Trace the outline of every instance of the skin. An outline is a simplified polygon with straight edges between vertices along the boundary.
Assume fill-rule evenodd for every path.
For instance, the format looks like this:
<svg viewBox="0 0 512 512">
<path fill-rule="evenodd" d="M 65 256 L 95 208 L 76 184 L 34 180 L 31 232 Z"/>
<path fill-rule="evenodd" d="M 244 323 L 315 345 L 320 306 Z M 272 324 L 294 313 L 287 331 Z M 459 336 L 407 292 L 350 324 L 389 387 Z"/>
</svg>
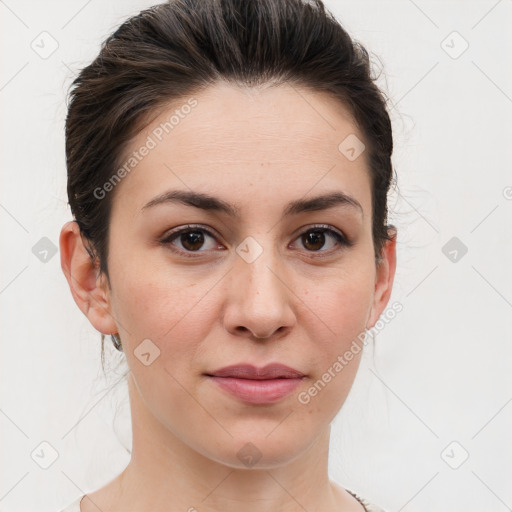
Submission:
<svg viewBox="0 0 512 512">
<path fill-rule="evenodd" d="M 376 264 L 372 234 L 371 187 L 366 152 L 351 162 L 337 148 L 350 133 L 365 141 L 345 107 L 328 95 L 285 85 L 271 88 L 243 89 L 220 83 L 194 96 L 199 104 L 116 186 L 110 228 L 108 264 L 111 290 L 104 276 L 97 277 L 75 222 L 65 223 L 60 236 L 61 264 L 76 303 L 99 332 L 120 334 L 130 371 L 128 378 L 133 430 L 132 459 L 122 474 L 81 501 L 81 511 L 162 511 L 177 510 L 266 512 L 363 511 L 362 505 L 327 476 L 330 424 L 344 403 L 354 381 L 361 355 L 361 351 L 307 404 L 299 403 L 297 395 L 311 387 L 363 331 L 373 326 L 388 303 L 395 273 L 395 236 L 385 244 L 380 263 Z M 206 372 L 239 362 L 261 365 L 279 361 L 307 375 L 292 394 L 271 405 L 249 405 L 229 395 L 204 376 Z M 213 195 L 240 208 L 240 219 L 176 203 L 140 210 L 148 201 L 170 189 L 190 190 Z M 363 211 L 347 204 L 284 218 L 281 212 L 289 201 L 340 190 L 359 202 Z M 216 237 L 204 233 L 204 244 L 193 245 L 184 235 L 165 245 L 158 242 L 173 229 L 191 223 L 209 229 Z M 300 236 L 315 224 L 327 224 L 354 242 L 352 247 L 341 246 L 328 232 L 315 246 Z M 132 140 L 127 154 L 141 147 L 154 129 L 184 103 L 167 108 Z M 248 235 L 257 240 L 264 252 L 249 264 L 235 250 Z M 133 353 L 143 339 L 150 339 L 161 354 L 147 367 Z M 257 464 L 247 468 L 236 453 L 249 442 L 262 454 Z M 198 258 L 188 258 L 171 250 L 184 251 L 199 246 Z"/>
</svg>

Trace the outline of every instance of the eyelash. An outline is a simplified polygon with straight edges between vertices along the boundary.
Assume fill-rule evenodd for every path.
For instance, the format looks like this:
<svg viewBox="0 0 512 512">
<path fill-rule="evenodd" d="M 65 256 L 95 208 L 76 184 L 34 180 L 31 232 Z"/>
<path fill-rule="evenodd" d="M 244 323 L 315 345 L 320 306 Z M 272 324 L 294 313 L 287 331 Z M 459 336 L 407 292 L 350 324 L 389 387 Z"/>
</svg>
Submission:
<svg viewBox="0 0 512 512">
<path fill-rule="evenodd" d="M 187 226 L 171 233 L 159 242 L 168 247 L 174 252 L 185 257 L 196 258 L 201 256 L 195 253 L 208 252 L 206 251 L 189 251 L 176 248 L 170 243 L 181 235 L 190 232 L 204 232 L 216 240 L 216 235 L 209 230 L 198 225 L 187 225 Z M 349 240 L 342 234 L 326 225 L 319 224 L 321 225 L 314 225 L 303 231 L 295 238 L 295 240 L 299 238 L 303 235 L 311 231 L 319 231 L 329 233 L 338 243 L 342 247 L 339 247 L 333 251 L 305 251 L 311 253 L 313 258 L 320 258 L 333 255 L 332 253 L 342 249 L 344 247 L 349 247 L 353 246 L 353 242 Z M 318 252 L 323 253 L 328 252 L 328 255 L 323 254 L 317 255 Z"/>
</svg>

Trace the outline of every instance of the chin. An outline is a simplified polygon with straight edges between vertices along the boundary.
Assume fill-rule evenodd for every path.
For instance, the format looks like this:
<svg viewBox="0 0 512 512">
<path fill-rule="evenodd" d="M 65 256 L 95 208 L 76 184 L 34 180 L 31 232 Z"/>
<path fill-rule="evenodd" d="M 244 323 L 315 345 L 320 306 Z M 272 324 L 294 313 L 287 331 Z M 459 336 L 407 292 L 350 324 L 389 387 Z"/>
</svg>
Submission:
<svg viewBox="0 0 512 512">
<path fill-rule="evenodd" d="M 204 447 L 203 455 L 217 462 L 234 469 L 253 469 L 258 470 L 271 469 L 285 466 L 301 456 L 315 441 L 314 437 L 307 439 L 295 431 L 292 436 L 288 427 L 283 424 L 277 427 L 274 422 L 272 428 L 266 429 L 245 428 L 238 435 L 228 428 L 233 437 L 229 439 L 218 440 L 214 445 L 216 449 L 212 449 L 212 443 Z"/>
</svg>

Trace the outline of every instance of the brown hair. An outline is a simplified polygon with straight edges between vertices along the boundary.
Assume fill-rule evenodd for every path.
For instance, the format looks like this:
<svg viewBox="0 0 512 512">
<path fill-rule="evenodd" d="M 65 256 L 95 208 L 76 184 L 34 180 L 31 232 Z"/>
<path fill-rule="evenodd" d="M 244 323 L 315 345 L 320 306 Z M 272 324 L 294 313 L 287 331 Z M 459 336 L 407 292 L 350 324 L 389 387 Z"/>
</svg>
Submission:
<svg viewBox="0 0 512 512">
<path fill-rule="evenodd" d="M 87 250 L 110 286 L 107 263 L 110 214 L 114 192 L 99 200 L 94 191 L 108 182 L 121 164 L 123 152 L 130 140 L 169 103 L 199 92 L 221 80 L 242 86 L 289 83 L 330 94 L 349 108 L 365 139 L 372 186 L 372 230 L 376 259 L 380 256 L 385 241 L 389 239 L 387 220 L 387 195 L 392 179 L 392 129 L 385 98 L 372 77 L 368 52 L 362 45 L 352 39 L 320 0 L 171 0 L 145 10 L 127 20 L 105 40 L 96 59 L 82 70 L 72 83 L 65 132 L 68 181 L 67 190 L 71 211 L 86 242 Z"/>
</svg>

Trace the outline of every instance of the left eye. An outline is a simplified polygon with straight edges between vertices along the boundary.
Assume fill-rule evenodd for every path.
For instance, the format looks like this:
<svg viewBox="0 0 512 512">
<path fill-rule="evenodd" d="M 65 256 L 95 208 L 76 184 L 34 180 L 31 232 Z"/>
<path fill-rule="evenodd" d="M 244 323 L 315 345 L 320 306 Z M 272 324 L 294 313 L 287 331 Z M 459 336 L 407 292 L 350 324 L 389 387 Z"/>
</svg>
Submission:
<svg viewBox="0 0 512 512">
<path fill-rule="evenodd" d="M 161 242 L 165 245 L 170 245 L 172 250 L 185 256 L 194 257 L 196 253 L 223 247 L 216 242 L 216 238 L 210 231 L 200 227 L 188 226 L 172 233 Z M 345 236 L 338 232 L 325 226 L 315 226 L 303 232 L 294 240 L 300 240 L 308 252 L 318 252 L 323 253 L 327 252 L 338 244 L 340 247 L 351 245 Z M 324 250 L 320 250 L 331 239 L 330 247 Z M 175 245 L 175 241 L 179 242 L 180 246 Z M 206 243 L 209 238 L 210 242 Z M 208 247 L 204 247 L 205 243 Z"/>
<path fill-rule="evenodd" d="M 300 239 L 304 247 L 309 247 L 308 252 L 326 252 L 338 243 L 341 246 L 349 245 L 348 241 L 342 234 L 327 227 L 320 226 L 311 228 L 303 232 L 296 240 Z M 335 240 L 327 250 L 320 250 L 326 244 L 326 234 L 328 234 L 327 239 Z"/>
</svg>

